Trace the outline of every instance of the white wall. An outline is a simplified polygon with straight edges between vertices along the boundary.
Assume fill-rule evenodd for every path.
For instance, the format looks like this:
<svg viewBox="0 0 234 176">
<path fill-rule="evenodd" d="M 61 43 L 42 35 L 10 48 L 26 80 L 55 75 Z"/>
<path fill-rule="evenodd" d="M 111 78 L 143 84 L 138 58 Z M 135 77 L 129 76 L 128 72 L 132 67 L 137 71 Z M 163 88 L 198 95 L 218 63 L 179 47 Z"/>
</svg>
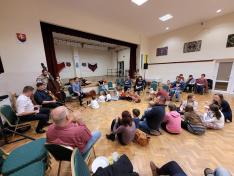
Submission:
<svg viewBox="0 0 234 176">
<path fill-rule="evenodd" d="M 112 59 L 112 51 L 94 49 L 82 48 L 74 48 L 70 46 L 61 45 L 57 45 L 55 48 L 57 60 L 60 62 L 69 62 L 71 63 L 71 67 L 67 67 L 62 70 L 60 74 L 61 78 L 63 79 L 72 78 L 76 76 L 83 77 L 103 76 L 107 74 L 107 68 L 113 68 L 112 62 L 113 63 L 114 62 Z M 79 62 L 78 73 L 81 75 L 76 75 L 74 63 L 75 63 L 73 58 L 74 58 L 73 50 L 77 51 L 79 58 Z M 94 72 L 92 71 L 88 68 L 88 63 L 92 64 L 96 64 L 97 62 L 97 68 Z M 82 63 L 86 63 L 87 65 L 86 67 L 81 66 Z M 116 63 L 116 59 L 115 57 L 115 61 Z"/>
<path fill-rule="evenodd" d="M 66 62 L 70 62 L 71 63 L 71 67 L 67 67 L 67 66 L 60 72 L 60 76 L 62 79 L 65 78 L 74 78 L 76 76 L 75 71 L 75 67 L 73 57 L 73 48 L 68 46 L 62 45 L 55 45 L 55 51 L 58 64 L 59 63 L 65 62 L 66 65 Z"/>
<path fill-rule="evenodd" d="M 234 48 L 226 48 L 226 45 L 228 34 L 234 34 L 234 13 L 205 22 L 205 26 L 198 24 L 186 27 L 175 31 L 169 32 L 159 36 L 156 36 L 150 39 L 150 63 L 170 62 L 179 61 L 204 60 L 219 59 L 234 58 Z M 186 75 L 192 73 L 196 75 L 200 75 L 202 73 L 207 73 L 208 77 L 212 78 L 215 77 L 214 68 L 214 64 L 207 63 L 203 63 L 182 64 L 160 65 L 154 65 L 150 66 L 147 77 L 152 77 L 152 72 L 155 77 L 161 77 L 165 79 L 173 78 L 179 73 L 183 73 Z M 187 53 L 183 54 L 183 47 L 185 42 L 193 41 L 196 40 L 202 40 L 202 46 L 200 52 Z M 168 46 L 168 55 L 164 56 L 156 57 L 156 48 Z"/>
<path fill-rule="evenodd" d="M 118 62 L 123 61 L 124 61 L 124 70 L 129 70 L 130 58 L 130 48 L 125 49 L 121 50 L 120 50 L 117 52 Z"/>
<path fill-rule="evenodd" d="M 5 69 L 5 73 L 0 76 L 0 94 L 3 92 L 12 91 L 21 92 L 23 85 L 34 85 L 36 77 L 40 74 L 41 70 L 40 63 L 42 62 L 46 63 L 43 43 L 41 34 L 40 21 L 43 21 L 71 28 L 117 39 L 139 44 L 140 42 L 140 35 L 136 31 L 120 24 L 116 21 L 106 21 L 102 19 L 98 19 L 89 12 L 88 13 L 77 11 L 76 7 L 65 1 L 59 1 L 41 0 L 22 0 L 19 2 L 12 0 L 1 0 L 0 11 L 0 20 L 1 24 L 0 31 L 0 53 Z M 27 42 L 23 43 L 19 43 L 16 38 L 16 32 L 26 33 L 27 37 Z"/>
</svg>

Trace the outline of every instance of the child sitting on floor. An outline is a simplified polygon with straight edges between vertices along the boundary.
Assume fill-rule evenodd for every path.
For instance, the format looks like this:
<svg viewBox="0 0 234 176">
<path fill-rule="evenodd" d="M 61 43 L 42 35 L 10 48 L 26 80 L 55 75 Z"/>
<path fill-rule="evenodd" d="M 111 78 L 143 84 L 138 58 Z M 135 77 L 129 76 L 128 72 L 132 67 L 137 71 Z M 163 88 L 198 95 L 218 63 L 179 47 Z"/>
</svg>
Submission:
<svg viewBox="0 0 234 176">
<path fill-rule="evenodd" d="M 98 102 L 102 103 L 106 101 L 106 97 L 104 92 L 102 91 L 101 90 L 100 95 L 98 99 Z"/>
<path fill-rule="evenodd" d="M 215 104 L 211 104 L 211 105 L 208 106 L 210 107 L 205 107 L 207 112 L 205 114 L 204 112 L 203 118 L 202 120 L 204 125 L 208 128 L 213 129 L 222 129 L 224 126 L 224 117 L 223 113 L 219 110 L 219 106 Z"/>
<path fill-rule="evenodd" d="M 89 106 L 93 109 L 98 109 L 100 107 L 97 100 L 95 96 L 93 96 L 91 101 L 89 105 L 87 106 Z"/>
<path fill-rule="evenodd" d="M 106 96 L 106 102 L 110 102 L 112 99 L 110 92 L 108 92 L 108 94 Z"/>
<path fill-rule="evenodd" d="M 140 97 L 136 92 L 130 91 L 129 94 L 130 99 L 131 98 L 134 103 L 140 103 L 141 102 L 141 98 Z"/>
<path fill-rule="evenodd" d="M 139 124 L 140 120 L 139 115 L 140 117 L 140 110 L 138 109 L 134 109 L 132 110 L 133 116 L 133 120 L 135 123 L 136 128 L 139 128 Z"/>
</svg>

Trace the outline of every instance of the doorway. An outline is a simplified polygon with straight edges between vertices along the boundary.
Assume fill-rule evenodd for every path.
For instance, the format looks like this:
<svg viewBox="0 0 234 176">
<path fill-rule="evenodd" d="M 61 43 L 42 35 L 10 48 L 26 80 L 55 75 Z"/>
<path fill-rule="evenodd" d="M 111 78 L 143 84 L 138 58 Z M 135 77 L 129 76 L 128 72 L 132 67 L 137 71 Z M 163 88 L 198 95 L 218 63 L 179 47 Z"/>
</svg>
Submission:
<svg viewBox="0 0 234 176">
<path fill-rule="evenodd" d="M 233 64 L 234 62 L 232 61 L 228 61 L 226 62 L 218 62 L 217 65 L 217 73 L 216 80 L 214 86 L 214 90 L 217 91 L 221 91 L 229 93 L 233 93 L 233 89 L 234 81 L 232 78 L 233 78 L 234 70 Z"/>
<path fill-rule="evenodd" d="M 119 61 L 118 64 L 118 76 L 120 77 L 124 77 L 124 61 Z"/>
</svg>

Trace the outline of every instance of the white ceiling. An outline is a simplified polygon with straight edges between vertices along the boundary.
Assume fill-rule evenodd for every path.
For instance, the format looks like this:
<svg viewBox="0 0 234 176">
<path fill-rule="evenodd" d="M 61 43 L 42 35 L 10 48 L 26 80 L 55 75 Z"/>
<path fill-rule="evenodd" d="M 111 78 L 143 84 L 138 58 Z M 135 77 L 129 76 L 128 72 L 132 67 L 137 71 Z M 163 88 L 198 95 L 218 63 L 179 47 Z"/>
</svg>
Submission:
<svg viewBox="0 0 234 176">
<path fill-rule="evenodd" d="M 82 11 L 88 13 L 96 18 L 101 18 L 102 20 L 111 21 L 109 20 L 115 21 L 119 24 L 127 26 L 141 33 L 142 35 L 151 36 L 165 32 L 165 27 L 170 27 L 170 30 L 174 30 L 192 24 L 197 23 L 229 13 L 234 12 L 234 0 L 150 0 L 141 6 L 138 6 L 132 3 L 131 0 L 67 0 L 65 1 L 74 7 L 75 6 L 77 11 Z M 166 22 L 162 22 L 158 20 L 159 17 L 164 15 L 168 13 L 172 14 L 174 17 L 173 19 Z M 222 8 L 222 12 L 218 14 L 215 11 Z M 60 2 L 66 0 L 59 0 Z"/>
</svg>

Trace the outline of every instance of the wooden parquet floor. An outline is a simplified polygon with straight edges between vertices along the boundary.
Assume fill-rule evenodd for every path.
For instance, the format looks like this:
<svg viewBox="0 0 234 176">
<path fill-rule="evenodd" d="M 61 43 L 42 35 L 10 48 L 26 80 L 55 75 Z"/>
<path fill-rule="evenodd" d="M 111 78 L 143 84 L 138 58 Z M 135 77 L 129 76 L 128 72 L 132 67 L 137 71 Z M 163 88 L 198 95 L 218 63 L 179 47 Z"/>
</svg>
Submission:
<svg viewBox="0 0 234 176">
<path fill-rule="evenodd" d="M 124 101 L 110 102 L 101 104 L 101 108 L 97 110 L 87 108 L 82 111 L 82 117 L 84 121 L 91 130 L 99 130 L 103 133 L 100 141 L 95 145 L 96 156 L 110 156 L 112 152 L 116 151 L 122 154 L 126 154 L 132 162 L 134 166 L 134 170 L 142 176 L 151 176 L 151 173 L 149 163 L 152 160 L 159 166 L 171 160 L 177 161 L 189 176 L 199 176 L 203 175 L 203 171 L 205 167 L 215 168 L 218 166 L 222 166 L 230 170 L 231 173 L 234 173 L 234 123 L 225 124 L 225 128 L 222 130 L 207 130 L 206 134 L 202 136 L 196 136 L 184 131 L 179 135 L 170 135 L 163 131 L 163 135 L 157 137 L 155 136 L 151 137 L 150 145 L 143 147 L 133 143 L 127 146 L 122 146 L 117 142 L 107 141 L 104 134 L 109 133 L 110 124 L 113 118 L 120 115 L 123 110 L 128 110 L 130 111 L 134 108 L 139 108 L 143 114 L 148 102 L 143 100 L 142 103 L 136 104 Z M 211 101 L 212 94 L 206 95 L 196 95 L 196 98 L 199 103 L 199 108 L 202 113 L 206 101 Z M 63 163 L 62 171 L 61 175 L 66 176 L 71 175 L 69 167 L 69 163 Z M 3 147 L 10 152 L 11 150 L 25 142 L 25 141 L 9 145 Z M 49 175 L 53 176 L 57 174 L 57 162 L 53 161 L 53 168 Z M 234 110 L 234 96 L 224 96 L 230 103 Z M 37 135 L 32 131 L 28 133 L 36 138 L 43 137 L 46 135 Z M 68 106 L 74 109 L 79 109 L 76 103 L 70 103 Z M 185 99 L 187 94 L 182 95 Z"/>
</svg>

